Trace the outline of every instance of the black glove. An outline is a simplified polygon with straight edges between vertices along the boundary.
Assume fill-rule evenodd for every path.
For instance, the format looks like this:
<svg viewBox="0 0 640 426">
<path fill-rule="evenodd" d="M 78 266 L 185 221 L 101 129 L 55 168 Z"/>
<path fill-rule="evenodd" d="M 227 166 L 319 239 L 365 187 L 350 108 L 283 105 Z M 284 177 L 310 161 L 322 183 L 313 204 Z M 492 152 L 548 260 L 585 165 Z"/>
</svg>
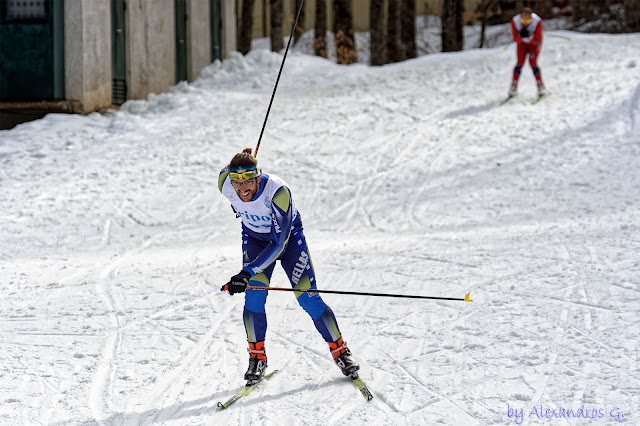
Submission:
<svg viewBox="0 0 640 426">
<path fill-rule="evenodd" d="M 523 27 L 520 31 L 519 33 L 520 37 L 525 38 L 529 37 L 530 35 L 530 34 L 529 30 L 525 27 Z"/>
<path fill-rule="evenodd" d="M 251 277 L 250 273 L 244 270 L 243 269 L 240 273 L 232 277 L 228 283 L 221 287 L 220 291 L 228 291 L 230 295 L 237 293 L 245 292 L 248 283 Z"/>
</svg>

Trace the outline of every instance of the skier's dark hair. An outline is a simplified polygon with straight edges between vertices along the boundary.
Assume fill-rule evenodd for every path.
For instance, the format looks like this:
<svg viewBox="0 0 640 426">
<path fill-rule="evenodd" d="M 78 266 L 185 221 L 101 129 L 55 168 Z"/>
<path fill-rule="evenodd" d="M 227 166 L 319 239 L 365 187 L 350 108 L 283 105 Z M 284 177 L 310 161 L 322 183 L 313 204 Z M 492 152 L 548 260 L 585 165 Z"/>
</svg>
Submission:
<svg viewBox="0 0 640 426">
<path fill-rule="evenodd" d="M 246 148 L 241 152 L 234 156 L 229 164 L 229 168 L 235 168 L 244 166 L 248 166 L 257 165 L 257 158 L 252 155 L 252 148 Z"/>
<path fill-rule="evenodd" d="M 529 7 L 525 7 L 523 8 L 521 13 L 527 13 L 531 14 L 533 13 L 531 8 Z"/>
</svg>

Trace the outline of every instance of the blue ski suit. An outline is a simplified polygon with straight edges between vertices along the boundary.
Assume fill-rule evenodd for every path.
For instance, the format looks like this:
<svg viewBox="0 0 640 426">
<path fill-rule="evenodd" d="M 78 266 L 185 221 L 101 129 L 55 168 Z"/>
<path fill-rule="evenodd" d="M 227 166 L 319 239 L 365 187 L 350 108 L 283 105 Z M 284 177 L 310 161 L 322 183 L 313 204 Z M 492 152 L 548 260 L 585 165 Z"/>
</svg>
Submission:
<svg viewBox="0 0 640 426">
<path fill-rule="evenodd" d="M 293 288 L 304 290 L 312 290 L 317 288 L 314 270 L 304 234 L 300 215 L 296 208 L 292 194 L 285 182 L 276 176 L 264 174 L 260 176 L 260 189 L 250 202 L 243 202 L 238 196 L 230 181 L 228 166 L 220 172 L 218 186 L 223 195 L 228 198 L 242 222 L 242 243 L 243 269 L 251 274 L 248 286 L 261 286 L 268 287 L 277 260 L 279 260 Z M 318 293 L 294 292 L 301 307 L 309 314 L 316 328 L 327 343 L 337 341 L 341 336 L 336 319 L 332 310 L 322 299 Z M 246 290 L 243 317 L 248 343 L 264 341 L 267 327 L 267 320 L 265 307 L 268 291 L 260 290 Z"/>
</svg>

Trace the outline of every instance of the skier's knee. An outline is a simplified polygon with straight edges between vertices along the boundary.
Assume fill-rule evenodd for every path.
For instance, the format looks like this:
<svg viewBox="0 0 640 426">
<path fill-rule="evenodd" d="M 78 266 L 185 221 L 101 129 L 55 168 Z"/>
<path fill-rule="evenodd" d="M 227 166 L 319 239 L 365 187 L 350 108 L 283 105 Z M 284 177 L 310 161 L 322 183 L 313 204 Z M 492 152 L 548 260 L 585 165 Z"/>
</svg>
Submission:
<svg viewBox="0 0 640 426">
<path fill-rule="evenodd" d="M 246 290 L 245 295 L 245 308 L 253 312 L 265 312 L 265 307 L 268 291 L 262 290 Z M 250 281 L 249 284 L 251 286 L 262 286 L 263 284 Z"/>
<path fill-rule="evenodd" d="M 318 293 L 310 297 L 308 293 L 303 293 L 297 300 L 301 307 L 314 319 L 320 316 L 324 312 L 326 305 Z"/>
</svg>

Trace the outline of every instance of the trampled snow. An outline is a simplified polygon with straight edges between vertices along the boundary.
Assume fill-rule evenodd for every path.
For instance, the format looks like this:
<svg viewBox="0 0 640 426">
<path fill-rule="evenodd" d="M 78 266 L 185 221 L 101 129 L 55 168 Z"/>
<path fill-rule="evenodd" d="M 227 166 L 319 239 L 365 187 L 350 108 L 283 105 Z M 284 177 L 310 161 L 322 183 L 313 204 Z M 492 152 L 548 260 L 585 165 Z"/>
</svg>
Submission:
<svg viewBox="0 0 640 426">
<path fill-rule="evenodd" d="M 0 133 L 0 287 L 0 424 L 5 425 L 250 425 L 352 425 L 640 424 L 640 230 L 640 35 L 575 34 L 557 30 L 547 35 L 539 63 L 551 96 L 534 106 L 535 86 L 530 67 L 524 69 L 518 97 L 503 106 L 515 59 L 514 46 L 431 55 L 385 67 L 343 66 L 295 51 L 289 53 L 257 157 L 263 169 L 288 181 L 302 216 L 320 289 L 463 298 L 470 291 L 473 303 L 325 294 L 375 399 L 368 403 L 334 365 L 326 345 L 290 292 L 272 292 L 267 303 L 269 368 L 281 372 L 228 410 L 218 411 L 216 405 L 239 389 L 248 359 L 242 318 L 243 296 L 222 294 L 218 288 L 241 268 L 240 224 L 217 188 L 217 173 L 239 150 L 256 145 L 283 55 L 259 50 L 206 67 L 200 79 L 103 115 L 76 116 L 57 114 Z M 289 285 L 278 266 L 271 284 Z"/>
</svg>

